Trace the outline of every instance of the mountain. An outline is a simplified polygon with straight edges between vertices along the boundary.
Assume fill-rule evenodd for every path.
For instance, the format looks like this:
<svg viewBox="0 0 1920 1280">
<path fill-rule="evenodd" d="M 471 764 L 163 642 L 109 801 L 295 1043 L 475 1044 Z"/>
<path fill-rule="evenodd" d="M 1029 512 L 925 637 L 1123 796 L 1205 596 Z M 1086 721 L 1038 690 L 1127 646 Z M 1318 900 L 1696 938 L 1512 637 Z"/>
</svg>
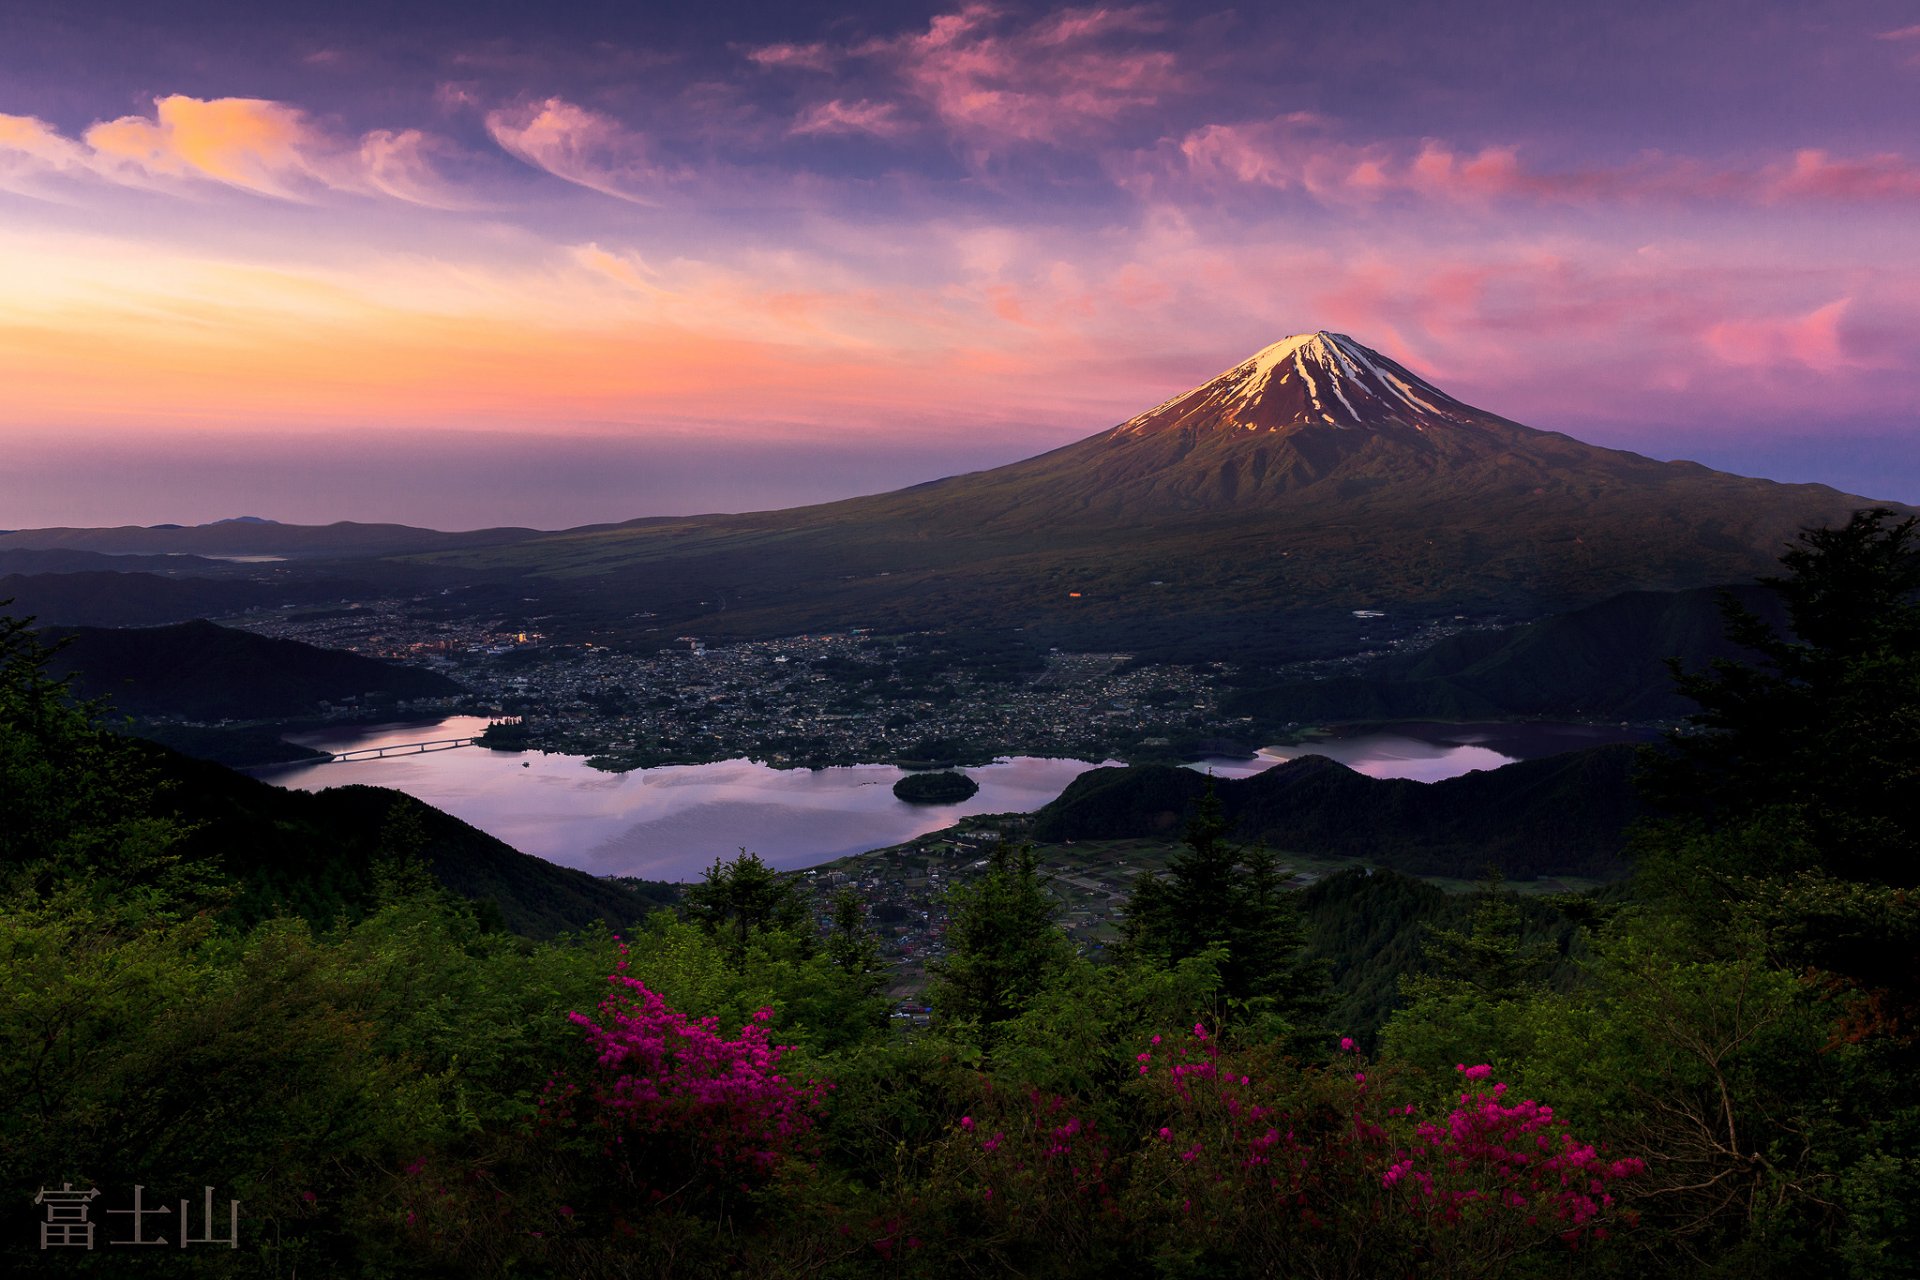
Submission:
<svg viewBox="0 0 1920 1280">
<path fill-rule="evenodd" d="M 1783 631 L 1787 623 L 1778 597 L 1758 584 L 1734 587 L 1673 592 L 1629 592 L 1587 607 L 1504 630 L 1465 632 L 1413 653 L 1390 655 L 1369 664 L 1362 673 L 1236 690 L 1225 697 L 1222 709 L 1270 723 L 1355 720 L 1602 717 L 1645 721 L 1681 717 L 1698 708 L 1676 691 L 1667 660 L 1676 658 L 1685 670 L 1701 670 L 1717 660 L 1752 661 L 1756 655 L 1728 639 L 1719 607 L 1723 593 Z"/>
<path fill-rule="evenodd" d="M 195 621 L 172 626 L 139 629 L 51 628 L 41 633 L 44 642 L 60 645 L 48 667 L 54 675 L 72 675 L 76 692 L 85 698 L 106 697 L 116 712 L 135 716 L 249 720 L 309 715 L 318 712 L 320 703 L 367 697 L 384 700 L 455 696 L 465 689 L 443 675 L 424 669 Z"/>
<path fill-rule="evenodd" d="M 324 928 L 344 913 L 355 917 L 377 902 L 379 863 L 396 854 L 417 857 L 439 883 L 461 896 L 493 904 L 507 929 L 537 938 L 602 922 L 619 930 L 674 899 L 677 891 L 666 885 L 605 880 L 525 854 L 456 818 L 397 791 L 354 784 L 313 793 L 282 789 L 154 747 L 146 749 L 171 808 L 193 828 L 180 850 L 184 858 L 206 861 L 237 881 L 241 892 L 229 911 L 245 922 L 288 911 Z"/>
<path fill-rule="evenodd" d="M 1206 789 L 1214 787 L 1234 839 L 1297 853 L 1358 858 L 1413 874 L 1478 878 L 1490 864 L 1512 879 L 1557 875 L 1612 877 L 1623 873 L 1624 830 L 1640 813 L 1630 780 L 1638 748 L 1618 744 L 1569 752 L 1431 783 L 1368 777 L 1322 756 L 1304 756 L 1242 779 L 1214 780 L 1190 769 L 1161 765 L 1095 769 L 1081 775 L 1034 817 L 1033 836 L 1045 841 L 1179 835 Z"/>
<path fill-rule="evenodd" d="M 452 533 L 395 524 L 372 524 L 342 521 L 323 526 L 282 524 L 256 517 L 240 517 L 192 527 L 172 525 L 77 528 L 61 527 L 13 531 L 0 535 L 0 551 L 65 549 L 108 553 L 191 554 L 210 556 L 273 556 L 291 558 L 344 558 L 390 556 L 450 547 L 482 547 L 514 542 L 537 535 L 533 530 L 507 527 Z"/>
<path fill-rule="evenodd" d="M 583 628 L 616 626 L 645 609 L 660 628 L 726 638 L 860 624 L 883 629 L 1024 627 L 1047 643 L 1192 658 L 1302 656 L 1350 643 L 1352 609 L 1431 617 L 1493 608 L 1537 616 L 1634 590 L 1677 590 L 1745 579 L 1767 570 L 1800 526 L 1840 520 L 1867 501 L 1818 485 L 1785 485 L 1593 446 L 1469 406 L 1346 335 L 1318 332 L 1285 338 L 1203 384 L 1104 432 L 1022 462 L 869 497 L 778 512 L 648 520 L 536 538 L 498 547 L 426 553 L 433 562 L 538 578 L 543 609 L 563 601 Z"/>
<path fill-rule="evenodd" d="M 0 575 L 0 613 L 35 619 L 41 625 L 120 627 L 158 625 L 288 604 L 363 599 L 382 593 L 382 584 L 363 577 L 348 579 L 328 575 L 228 577 L 170 577 L 152 573 L 100 571 Z"/>
<path fill-rule="evenodd" d="M 229 570 L 232 565 L 219 560 L 185 554 L 129 554 L 115 555 L 92 551 L 51 548 L 39 550 L 0 550 L 0 575 L 25 575 L 95 571 L 201 575 Z"/>
</svg>

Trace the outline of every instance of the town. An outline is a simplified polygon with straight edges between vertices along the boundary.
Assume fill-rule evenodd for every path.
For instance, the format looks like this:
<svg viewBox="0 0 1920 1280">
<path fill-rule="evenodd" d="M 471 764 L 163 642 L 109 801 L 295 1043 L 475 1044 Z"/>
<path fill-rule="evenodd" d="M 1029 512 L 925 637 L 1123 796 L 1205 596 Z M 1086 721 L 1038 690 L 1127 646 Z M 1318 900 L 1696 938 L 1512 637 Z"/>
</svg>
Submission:
<svg viewBox="0 0 1920 1280">
<path fill-rule="evenodd" d="M 511 745 L 583 755 L 607 771 L 750 757 L 777 767 L 806 768 L 880 762 L 927 766 L 975 764 L 1010 755 L 1140 760 L 1247 755 L 1281 726 L 1262 726 L 1220 710 L 1221 690 L 1238 675 L 1231 664 L 1137 664 L 1129 653 L 1033 653 L 1014 644 L 990 653 L 936 631 L 878 637 L 862 629 L 714 645 L 690 635 L 654 649 L 589 641 L 565 643 L 494 620 L 445 618 L 416 600 L 393 598 L 351 603 L 334 608 L 267 611 L 224 620 L 256 633 L 430 666 L 470 689 L 467 700 L 392 708 L 416 716 L 464 709 L 515 721 Z M 1373 647 L 1336 659 L 1296 664 L 1293 673 L 1306 678 L 1348 673 L 1391 651 L 1423 647 L 1480 622 L 1457 621 L 1400 630 L 1372 617 Z M 342 707 L 337 718 L 364 718 L 369 707 Z"/>
</svg>

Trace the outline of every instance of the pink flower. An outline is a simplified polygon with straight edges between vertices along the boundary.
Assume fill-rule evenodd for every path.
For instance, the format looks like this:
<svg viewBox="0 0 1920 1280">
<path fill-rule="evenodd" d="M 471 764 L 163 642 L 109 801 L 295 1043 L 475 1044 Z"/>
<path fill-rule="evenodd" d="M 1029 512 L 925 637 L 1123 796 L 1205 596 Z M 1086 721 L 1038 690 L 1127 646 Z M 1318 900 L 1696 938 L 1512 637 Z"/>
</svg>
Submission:
<svg viewBox="0 0 1920 1280">
<path fill-rule="evenodd" d="M 975 1123 L 971 1116 L 962 1116 L 959 1122 L 960 1126 L 963 1130 L 971 1132 L 975 1128 Z"/>
<path fill-rule="evenodd" d="M 1472 1080 L 1484 1079 L 1490 1076 L 1492 1072 L 1491 1066 L 1487 1064 L 1481 1064 L 1470 1067 L 1463 1064 L 1457 1064 L 1456 1070 L 1464 1074 L 1465 1078 Z"/>
<path fill-rule="evenodd" d="M 1340 1048 L 1344 1051 L 1353 1051 L 1355 1047 L 1355 1041 L 1350 1037 L 1342 1037 L 1340 1041 Z"/>
</svg>

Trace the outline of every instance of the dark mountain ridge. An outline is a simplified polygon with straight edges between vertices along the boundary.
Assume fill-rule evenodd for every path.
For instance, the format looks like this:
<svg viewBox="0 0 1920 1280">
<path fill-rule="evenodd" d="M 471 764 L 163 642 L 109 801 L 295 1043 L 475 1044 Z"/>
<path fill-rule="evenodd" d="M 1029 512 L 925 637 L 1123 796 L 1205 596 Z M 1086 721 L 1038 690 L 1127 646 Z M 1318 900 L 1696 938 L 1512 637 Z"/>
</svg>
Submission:
<svg viewBox="0 0 1920 1280">
<path fill-rule="evenodd" d="M 1209 786 L 1215 789 L 1234 839 L 1296 853 L 1357 858 L 1412 874 L 1477 878 L 1491 865 L 1512 879 L 1562 874 L 1610 879 L 1624 873 L 1624 831 L 1641 811 L 1630 781 L 1638 747 L 1614 745 L 1569 752 L 1431 783 L 1370 778 L 1325 757 L 1307 755 L 1243 779 L 1214 779 L 1188 768 L 1160 765 L 1099 768 L 1081 775 L 1035 816 L 1033 834 L 1039 840 L 1107 839 L 1180 834 Z"/>
<path fill-rule="evenodd" d="M 70 676 L 79 696 L 107 698 L 116 711 L 134 716 L 248 720 L 310 715 L 322 704 L 370 695 L 387 699 L 456 696 L 466 690 L 448 677 L 425 669 L 196 621 L 176 625 L 139 629 L 51 628 L 41 633 L 45 642 L 61 645 L 49 663 L 53 674 Z"/>
<path fill-rule="evenodd" d="M 1689 715 L 1696 705 L 1676 691 L 1666 659 L 1677 659 L 1684 670 L 1701 670 L 1717 660 L 1751 661 L 1755 655 L 1728 639 L 1720 604 L 1723 595 L 1780 628 L 1786 623 L 1777 595 L 1751 583 L 1744 586 L 1676 592 L 1630 592 L 1588 607 L 1505 630 L 1466 632 L 1414 653 L 1389 655 L 1370 664 L 1361 674 L 1279 683 L 1231 692 L 1224 709 L 1272 723 L 1321 723 L 1350 720 L 1601 717 L 1641 722 Z"/>
<path fill-rule="evenodd" d="M 515 542 L 539 535 L 537 530 L 503 527 L 461 532 L 446 532 L 403 525 L 342 521 L 322 526 L 285 524 L 253 518 L 236 518 L 198 526 L 159 525 L 100 528 L 53 527 L 0 533 L 0 551 L 65 549 L 113 553 L 161 554 L 179 552 L 208 556 L 282 556 L 290 558 L 349 558 L 396 555 L 450 547 L 483 547 Z"/>
</svg>

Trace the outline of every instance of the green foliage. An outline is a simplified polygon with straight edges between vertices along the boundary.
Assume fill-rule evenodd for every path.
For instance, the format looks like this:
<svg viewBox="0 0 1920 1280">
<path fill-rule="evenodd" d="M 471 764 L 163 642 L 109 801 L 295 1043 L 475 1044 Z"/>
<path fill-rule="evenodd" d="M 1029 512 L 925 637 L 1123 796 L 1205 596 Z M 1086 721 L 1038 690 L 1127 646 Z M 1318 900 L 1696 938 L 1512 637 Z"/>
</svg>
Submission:
<svg viewBox="0 0 1920 1280">
<path fill-rule="evenodd" d="M 1165 876 L 1139 881 L 1127 906 L 1127 948 L 1132 955 L 1153 963 L 1175 964 L 1216 948 L 1220 951 L 1221 998 L 1262 1020 L 1267 1035 L 1285 1038 L 1302 1049 L 1324 1040 L 1328 979 L 1324 965 L 1306 953 L 1306 936 L 1295 897 L 1285 890 L 1277 858 L 1263 846 L 1243 847 L 1226 841 L 1227 823 L 1217 796 L 1210 787 L 1202 798 L 1187 829 L 1184 848 L 1170 860 Z"/>
<path fill-rule="evenodd" d="M 1908 894 L 1920 881 L 1920 809 L 1911 800 L 1920 779 L 1920 520 L 1879 508 L 1859 511 L 1843 527 L 1807 530 L 1781 559 L 1787 573 L 1762 580 L 1781 600 L 1792 629 L 1787 637 L 1729 601 L 1728 628 L 1762 658 L 1758 664 L 1718 663 L 1708 671 L 1679 675 L 1680 687 L 1701 705 L 1689 732 L 1674 736 L 1667 754 L 1650 759 L 1647 778 L 1667 817 L 1642 837 L 1650 885 L 1705 925 L 1748 918 L 1765 925 L 1783 957 L 1830 974 L 1874 1010 L 1868 1023 L 1908 1039 L 1920 1013 L 1920 980 Z"/>
<path fill-rule="evenodd" d="M 719 939 L 729 955 L 738 958 L 757 935 L 772 931 L 786 932 L 798 939 L 810 939 L 806 908 L 792 880 L 779 876 L 757 856 L 743 849 L 730 862 L 717 859 L 703 874 L 702 882 L 685 891 L 682 911 L 708 934 Z"/>
<path fill-rule="evenodd" d="M 1015 849 L 1003 844 L 990 854 L 990 870 L 976 881 L 948 890 L 947 954 L 932 970 L 929 1000 L 944 1026 L 966 1025 L 986 1044 L 992 1044 L 1001 1026 L 1020 1014 L 1073 957 L 1073 947 L 1055 922 L 1059 904 L 1045 886 L 1030 846 Z"/>
<path fill-rule="evenodd" d="M 167 805 L 160 776 L 127 741 L 104 731 L 97 722 L 98 708 L 73 702 L 67 680 L 50 675 L 51 653 L 40 644 L 26 621 L 0 616 L 0 883 L 0 891 L 45 897 L 80 884 L 109 886 L 116 898 L 184 904 L 208 888 L 204 877 L 178 857 L 178 845 L 188 830 Z"/>
</svg>

